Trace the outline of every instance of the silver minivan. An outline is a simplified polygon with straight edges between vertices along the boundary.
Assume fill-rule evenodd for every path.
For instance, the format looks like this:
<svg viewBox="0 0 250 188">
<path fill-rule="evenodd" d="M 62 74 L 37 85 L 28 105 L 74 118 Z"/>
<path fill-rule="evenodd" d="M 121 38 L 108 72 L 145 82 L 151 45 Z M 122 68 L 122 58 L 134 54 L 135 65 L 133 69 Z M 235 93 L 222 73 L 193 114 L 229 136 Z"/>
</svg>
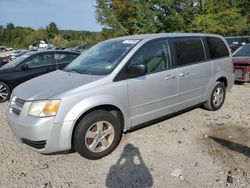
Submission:
<svg viewBox="0 0 250 188">
<path fill-rule="evenodd" d="M 30 148 L 41 153 L 52 153 L 74 149 L 82 156 L 89 159 L 98 159 L 107 155 L 113 151 L 119 143 L 123 132 L 127 131 L 133 127 L 202 103 L 206 109 L 214 111 L 220 109 L 224 102 L 226 91 L 232 88 L 234 80 L 232 58 L 224 38 L 218 35 L 206 34 L 164 33 L 157 34 L 130 36 L 112 39 L 99 43 L 88 50 L 76 59 L 63 70 L 59 70 L 36 78 L 26 82 L 14 89 L 7 113 L 7 118 L 10 126 L 18 141 Z"/>
</svg>

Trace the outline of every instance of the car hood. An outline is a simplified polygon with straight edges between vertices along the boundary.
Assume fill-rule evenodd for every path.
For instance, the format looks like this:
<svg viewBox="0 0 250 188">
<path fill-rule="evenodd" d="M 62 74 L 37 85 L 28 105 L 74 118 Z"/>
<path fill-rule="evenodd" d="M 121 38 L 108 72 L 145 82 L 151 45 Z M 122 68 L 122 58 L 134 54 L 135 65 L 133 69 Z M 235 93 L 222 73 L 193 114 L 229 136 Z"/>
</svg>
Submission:
<svg viewBox="0 0 250 188">
<path fill-rule="evenodd" d="M 5 68 L 0 68 L 0 74 L 9 73 L 14 71 L 16 69 L 12 68 L 4 69 Z"/>
<path fill-rule="evenodd" d="M 28 101 L 43 99 L 48 99 L 52 97 L 62 93 L 85 85 L 98 80 L 104 77 L 105 76 L 87 75 L 76 73 L 71 73 L 63 71 L 58 70 L 53 72 L 52 72 L 35 78 L 23 83 L 15 88 L 12 94 L 21 99 Z"/>
<path fill-rule="evenodd" d="M 233 60 L 234 64 L 246 64 L 250 65 L 250 57 L 233 57 Z"/>
</svg>

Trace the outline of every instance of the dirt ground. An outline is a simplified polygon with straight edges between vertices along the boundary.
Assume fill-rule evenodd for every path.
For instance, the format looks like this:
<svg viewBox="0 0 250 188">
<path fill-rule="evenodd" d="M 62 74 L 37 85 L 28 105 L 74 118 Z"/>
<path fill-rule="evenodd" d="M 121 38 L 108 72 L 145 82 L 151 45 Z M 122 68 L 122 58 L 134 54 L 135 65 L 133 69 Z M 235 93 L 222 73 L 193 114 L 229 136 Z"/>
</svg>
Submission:
<svg viewBox="0 0 250 188">
<path fill-rule="evenodd" d="M 16 141 L 11 132 L 5 119 L 4 112 L 7 104 L 0 104 L 0 187 L 37 187 L 41 188 L 46 187 L 137 187 L 208 187 L 250 187 L 250 84 L 246 85 L 235 85 L 230 93 L 228 93 L 226 101 L 222 109 L 215 112 L 211 112 L 198 108 L 192 110 L 169 119 L 123 135 L 123 139 L 117 149 L 110 155 L 100 160 L 92 161 L 82 158 L 76 153 L 52 155 L 42 155 L 25 148 Z"/>
</svg>

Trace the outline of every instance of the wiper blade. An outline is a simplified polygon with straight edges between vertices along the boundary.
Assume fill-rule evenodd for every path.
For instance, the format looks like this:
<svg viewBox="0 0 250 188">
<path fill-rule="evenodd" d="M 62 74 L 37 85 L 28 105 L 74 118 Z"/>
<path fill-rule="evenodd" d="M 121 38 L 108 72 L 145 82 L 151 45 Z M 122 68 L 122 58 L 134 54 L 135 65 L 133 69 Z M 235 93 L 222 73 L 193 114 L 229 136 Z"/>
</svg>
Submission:
<svg viewBox="0 0 250 188">
<path fill-rule="evenodd" d="M 78 70 L 74 69 L 66 69 L 68 70 L 64 69 L 65 72 L 69 72 L 82 73 Z"/>
<path fill-rule="evenodd" d="M 70 69 L 69 70 L 65 70 L 63 71 L 76 73 L 83 74 L 89 74 L 89 72 L 84 70 Z"/>
</svg>

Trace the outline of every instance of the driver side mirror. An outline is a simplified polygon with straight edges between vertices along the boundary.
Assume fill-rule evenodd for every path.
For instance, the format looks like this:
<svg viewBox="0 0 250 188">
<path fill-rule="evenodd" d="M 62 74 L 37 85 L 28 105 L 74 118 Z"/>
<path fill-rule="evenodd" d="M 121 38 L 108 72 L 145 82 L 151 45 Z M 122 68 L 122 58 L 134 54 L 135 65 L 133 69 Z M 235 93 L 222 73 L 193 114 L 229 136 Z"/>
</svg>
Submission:
<svg viewBox="0 0 250 188">
<path fill-rule="evenodd" d="M 129 78 L 130 77 L 137 77 L 145 75 L 147 72 L 147 66 L 144 64 L 140 64 L 136 65 L 132 65 L 128 66 L 128 70 L 127 70 Z"/>
<path fill-rule="evenodd" d="M 22 64 L 20 68 L 22 69 L 20 70 L 25 70 L 29 69 L 29 68 L 28 64 L 24 63 L 26 64 Z"/>
</svg>

